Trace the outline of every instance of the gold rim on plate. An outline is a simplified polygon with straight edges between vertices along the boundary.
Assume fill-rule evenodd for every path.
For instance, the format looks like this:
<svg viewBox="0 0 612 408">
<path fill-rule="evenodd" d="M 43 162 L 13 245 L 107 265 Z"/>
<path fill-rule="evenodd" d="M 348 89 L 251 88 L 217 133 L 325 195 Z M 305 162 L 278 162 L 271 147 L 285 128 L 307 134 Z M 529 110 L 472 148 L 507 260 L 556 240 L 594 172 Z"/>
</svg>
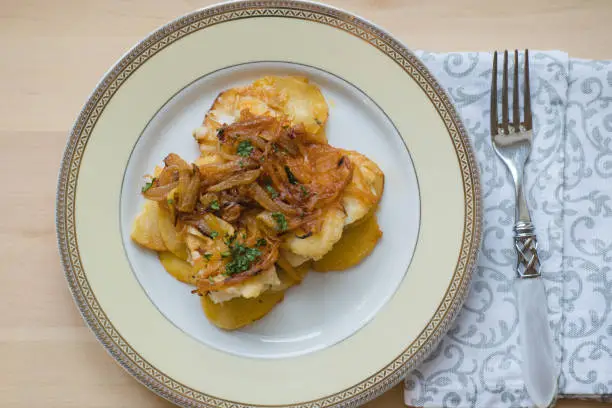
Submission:
<svg viewBox="0 0 612 408">
<path fill-rule="evenodd" d="M 444 123 L 458 160 L 465 203 L 465 212 L 460 250 L 453 276 L 442 301 L 424 329 L 404 351 L 382 369 L 355 385 L 319 399 L 284 406 L 299 408 L 332 407 L 350 407 L 359 405 L 378 396 L 399 382 L 406 373 L 418 365 L 441 339 L 464 302 L 477 255 L 481 233 L 481 202 L 478 169 L 464 128 L 446 93 L 420 61 L 400 43 L 383 30 L 360 18 L 329 6 L 307 2 L 269 0 L 271 1 L 236 2 L 212 6 L 183 16 L 155 31 L 121 58 L 99 83 L 82 110 L 71 132 L 64 155 L 58 184 L 56 218 L 58 241 L 62 262 L 73 297 L 84 319 L 99 340 L 118 363 L 140 382 L 159 395 L 181 406 L 242 408 L 267 405 L 244 404 L 214 397 L 175 381 L 147 361 L 120 335 L 98 302 L 85 273 L 78 246 L 75 216 L 77 184 L 84 152 L 93 130 L 111 98 L 136 70 L 157 53 L 180 39 L 193 33 L 219 24 L 245 19 L 272 17 L 305 20 L 329 26 L 351 34 L 374 47 L 402 68 L 426 94 Z"/>
</svg>

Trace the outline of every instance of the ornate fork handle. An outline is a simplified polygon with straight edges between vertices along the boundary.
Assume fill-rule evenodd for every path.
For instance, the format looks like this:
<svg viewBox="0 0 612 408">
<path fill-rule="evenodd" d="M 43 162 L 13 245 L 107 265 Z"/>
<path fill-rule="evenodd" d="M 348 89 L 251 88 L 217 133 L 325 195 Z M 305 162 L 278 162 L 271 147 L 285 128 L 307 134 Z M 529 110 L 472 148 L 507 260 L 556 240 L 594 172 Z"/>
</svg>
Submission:
<svg viewBox="0 0 612 408">
<path fill-rule="evenodd" d="M 517 273 L 520 278 L 531 278 L 540 276 L 540 263 L 537 250 L 538 248 L 537 239 L 534 226 L 531 219 L 526 199 L 523 190 L 523 168 L 527 157 L 521 157 L 523 166 L 517 166 L 518 163 L 514 163 L 512 176 L 515 186 L 516 198 L 514 236 L 515 249 L 517 254 L 517 262 L 516 269 Z M 518 154 L 514 158 L 522 155 Z"/>
<path fill-rule="evenodd" d="M 523 188 L 523 181 L 524 167 L 530 150 L 525 142 L 531 139 L 531 131 L 523 132 L 515 132 L 511 130 L 506 134 L 503 129 L 494 138 L 494 149 L 505 164 L 511 174 L 515 189 L 515 214 L 514 241 L 517 254 L 517 263 L 516 270 L 519 278 L 531 278 L 540 276 L 540 263 L 537 251 L 537 240 L 534 226 L 531 219 Z"/>
<path fill-rule="evenodd" d="M 521 278 L 531 278 L 540 276 L 540 263 L 537 251 L 538 246 L 534 228 L 534 225 L 530 222 L 518 221 L 514 227 L 514 237 L 515 247 L 517 254 L 517 264 L 516 268 L 518 276 Z"/>
</svg>

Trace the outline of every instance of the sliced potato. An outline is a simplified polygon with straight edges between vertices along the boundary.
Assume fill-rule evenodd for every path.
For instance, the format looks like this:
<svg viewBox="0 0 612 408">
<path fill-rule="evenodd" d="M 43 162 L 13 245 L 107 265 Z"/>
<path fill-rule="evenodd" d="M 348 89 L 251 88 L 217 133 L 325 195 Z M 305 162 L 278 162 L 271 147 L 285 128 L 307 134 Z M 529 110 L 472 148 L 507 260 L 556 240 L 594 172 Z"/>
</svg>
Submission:
<svg viewBox="0 0 612 408">
<path fill-rule="evenodd" d="M 286 248 L 295 254 L 316 260 L 321 259 L 325 254 L 329 252 L 335 243 L 341 238 L 344 226 L 344 221 L 346 217 L 343 211 L 335 209 L 330 209 L 324 215 L 324 220 L 319 232 L 307 238 L 299 238 L 295 235 L 290 236 L 286 241 Z"/>
<path fill-rule="evenodd" d="M 142 246 L 157 251 L 165 251 L 167 248 L 161 234 L 158 221 L 160 210 L 157 202 L 148 200 L 146 200 L 142 211 L 137 217 L 134 222 L 131 237 L 133 241 Z"/>
<path fill-rule="evenodd" d="M 171 214 L 167 211 L 160 208 L 158 218 L 158 227 L 162 238 L 167 249 L 181 259 L 186 260 L 187 258 L 187 247 L 184 240 L 178 232 L 173 222 Z"/>
<path fill-rule="evenodd" d="M 305 262 L 300 265 L 296 267 L 292 266 L 288 260 L 281 256 L 278 258 L 277 263 L 278 265 L 284 273 L 281 278 L 281 281 L 286 281 L 290 283 L 290 287 L 291 285 L 300 283 L 304 278 L 308 272 L 310 268 L 310 262 Z M 284 276 L 287 279 L 283 279 Z"/>
<path fill-rule="evenodd" d="M 205 314 L 210 321 L 216 326 L 222 329 L 229 330 L 234 330 L 245 326 L 255 321 L 260 319 L 272 310 L 274 306 L 283 300 L 284 296 L 284 291 L 268 291 L 256 298 L 248 299 L 241 297 L 224 302 L 216 304 L 207 296 L 201 296 L 201 303 Z"/>
<path fill-rule="evenodd" d="M 324 130 L 325 124 L 328 118 L 328 105 L 319 88 L 304 77 L 298 76 L 267 76 L 257 80 L 248 86 L 232 88 L 221 93 L 215 100 L 207 114 L 202 127 L 195 130 L 194 136 L 198 142 L 203 153 L 215 153 L 217 146 L 217 131 L 224 124 L 230 124 L 239 119 L 241 112 L 247 110 L 254 115 L 263 115 L 275 117 L 287 117 L 293 125 L 303 124 L 313 143 L 323 143 L 327 141 Z"/>
<path fill-rule="evenodd" d="M 181 259 L 169 251 L 163 251 L 158 254 L 159 259 L 167 272 L 175 278 L 180 281 L 191 285 L 195 285 L 195 271 L 189 263 Z"/>
<path fill-rule="evenodd" d="M 347 269 L 358 264 L 370 254 L 378 242 L 382 235 L 377 222 L 376 216 L 374 215 L 357 225 L 351 226 L 345 229 L 341 239 L 333 246 L 332 250 L 321 259 L 313 263 L 313 269 L 318 272 L 339 271 Z"/>
<path fill-rule="evenodd" d="M 280 251 L 280 256 L 287 260 L 291 266 L 295 268 L 303 264 L 309 260 L 309 258 L 302 256 L 296 254 L 286 249 L 282 248 Z"/>
<path fill-rule="evenodd" d="M 328 118 L 328 106 L 326 101 L 319 88 L 315 85 L 310 83 L 306 77 L 294 76 L 267 76 L 255 81 L 252 86 L 256 88 L 261 87 L 273 87 L 279 95 L 282 102 L 282 110 L 289 118 L 294 125 L 303 124 L 307 132 L 315 138 L 312 142 L 322 143 L 326 142 L 325 135 L 322 131 Z"/>
<path fill-rule="evenodd" d="M 268 290 L 273 290 L 277 291 L 282 287 L 282 283 L 279 279 L 276 268 L 273 266 L 258 274 L 236 285 L 234 285 L 215 291 L 209 292 L 208 297 L 215 303 L 221 303 L 229 301 L 234 298 L 241 297 L 250 299 L 259 297 L 260 295 Z M 223 277 L 216 276 L 222 281 Z"/>
<path fill-rule="evenodd" d="M 343 195 L 342 203 L 346 213 L 345 225 L 349 225 L 359 221 L 374 213 L 382 196 L 384 185 L 384 174 L 376 163 L 359 153 L 351 151 L 344 151 L 353 165 L 353 176 Z"/>
</svg>

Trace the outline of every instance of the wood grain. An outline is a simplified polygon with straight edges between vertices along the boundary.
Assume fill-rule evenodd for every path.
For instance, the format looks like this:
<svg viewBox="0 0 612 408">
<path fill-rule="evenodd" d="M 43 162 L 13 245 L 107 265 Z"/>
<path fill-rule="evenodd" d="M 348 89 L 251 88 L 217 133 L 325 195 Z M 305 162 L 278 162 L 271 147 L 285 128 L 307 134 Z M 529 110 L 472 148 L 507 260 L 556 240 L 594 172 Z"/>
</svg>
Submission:
<svg viewBox="0 0 612 408">
<path fill-rule="evenodd" d="M 54 217 L 56 178 L 67 133 L 86 98 L 104 72 L 126 51 L 149 32 L 170 20 L 192 10 L 213 3 L 209 1 L 123 0 L 88 1 L 66 0 L 0 0 L 0 96 L 0 173 L 3 177 L 0 205 L 0 297 L 3 301 L 0 313 L 0 406 L 22 408 L 38 406 L 87 408 L 94 407 L 168 407 L 172 406 L 137 383 L 110 358 L 84 325 L 73 303 L 63 276 L 56 248 Z M 428 2 L 420 0 L 333 0 L 330 4 L 348 9 L 383 26 L 411 47 L 432 50 L 486 50 L 497 48 L 563 49 L 574 56 L 589 58 L 612 58 L 609 23 L 612 19 L 612 6 L 608 0 L 514 0 L 510 2 L 478 0 Z M 398 408 L 403 406 L 400 387 L 396 388 L 366 406 L 370 408 Z M 596 407 L 604 404 L 563 401 L 561 407 Z"/>
</svg>

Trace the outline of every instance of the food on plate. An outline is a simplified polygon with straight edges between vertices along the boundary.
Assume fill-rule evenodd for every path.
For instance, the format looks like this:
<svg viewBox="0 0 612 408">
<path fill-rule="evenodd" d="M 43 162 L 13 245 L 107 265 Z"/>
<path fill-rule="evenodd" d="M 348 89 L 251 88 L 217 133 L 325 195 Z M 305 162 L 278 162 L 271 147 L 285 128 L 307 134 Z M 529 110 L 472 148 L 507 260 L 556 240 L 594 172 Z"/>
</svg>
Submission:
<svg viewBox="0 0 612 408">
<path fill-rule="evenodd" d="M 341 239 L 334 245 L 332 249 L 319 260 L 313 263 L 312 268 L 318 272 L 323 272 L 343 270 L 350 268 L 356 265 L 363 259 L 368 256 L 375 247 L 382 234 L 376 221 L 376 217 L 371 216 L 356 225 L 352 225 L 346 228 Z"/>
<path fill-rule="evenodd" d="M 195 287 L 191 292 L 200 296 L 204 313 L 213 324 L 225 330 L 237 329 L 261 318 L 282 300 L 287 289 L 301 282 L 313 265 L 316 271 L 344 270 L 357 264 L 371 253 L 382 234 L 376 221 L 375 213 L 383 192 L 384 175 L 375 163 L 360 153 L 337 148 L 328 144 L 324 129 L 329 116 L 327 104 L 319 88 L 302 77 L 267 76 L 247 86 L 229 89 L 217 97 L 194 136 L 200 147 L 200 157 L 192 164 L 172 152 L 165 158 L 163 167 L 157 167 L 142 189 L 145 203 L 133 226 L 132 240 L 142 246 L 158 252 L 159 259 L 165 270 L 178 280 Z"/>
</svg>

